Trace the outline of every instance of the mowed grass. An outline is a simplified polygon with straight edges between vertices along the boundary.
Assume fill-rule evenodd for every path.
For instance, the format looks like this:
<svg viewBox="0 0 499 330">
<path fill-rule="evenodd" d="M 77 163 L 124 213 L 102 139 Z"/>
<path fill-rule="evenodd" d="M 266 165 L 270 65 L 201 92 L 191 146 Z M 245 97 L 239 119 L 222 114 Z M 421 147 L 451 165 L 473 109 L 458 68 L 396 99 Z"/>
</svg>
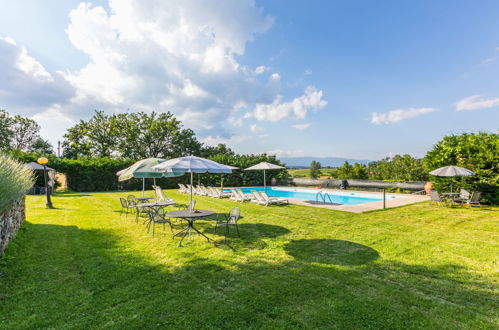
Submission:
<svg viewBox="0 0 499 330">
<path fill-rule="evenodd" d="M 308 168 L 304 169 L 288 169 L 288 172 L 290 176 L 300 178 L 309 178 L 310 176 L 310 170 L 311 169 Z M 320 178 L 325 179 L 329 178 L 336 169 L 330 168 L 322 168 L 321 170 L 321 174 Z"/>
<path fill-rule="evenodd" d="M 240 221 L 241 238 L 231 237 L 225 245 L 222 236 L 214 234 L 214 221 L 198 221 L 197 226 L 217 242 L 211 244 L 196 234 L 181 248 L 177 247 L 179 238 L 172 240 L 170 231 L 157 226 L 156 237 L 146 233 L 144 225 L 135 223 L 133 216 L 120 216 L 119 198 L 127 193 L 64 193 L 52 198 L 57 209 L 45 210 L 43 197 L 27 197 L 27 220 L 0 262 L 0 328 L 98 328 L 103 329 L 144 328 L 415 328 L 498 328 L 497 272 L 499 208 L 477 209 L 441 208 L 424 203 L 361 214 L 354 214 L 296 205 L 266 207 L 239 203 L 243 217 Z M 234 206 L 235 202 L 196 196 L 197 207 L 222 212 Z M 166 192 L 181 203 L 187 201 L 187 196 L 173 191 Z"/>
</svg>

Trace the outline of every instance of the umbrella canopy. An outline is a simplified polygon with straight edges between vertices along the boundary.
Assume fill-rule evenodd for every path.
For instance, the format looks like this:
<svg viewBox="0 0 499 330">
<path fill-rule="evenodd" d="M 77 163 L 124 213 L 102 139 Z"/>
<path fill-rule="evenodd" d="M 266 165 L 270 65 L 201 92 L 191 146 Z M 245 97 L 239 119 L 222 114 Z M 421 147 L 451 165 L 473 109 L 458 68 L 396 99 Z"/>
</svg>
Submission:
<svg viewBox="0 0 499 330">
<path fill-rule="evenodd" d="M 44 169 L 44 166 L 39 164 L 35 162 L 30 162 L 25 165 L 33 170 L 38 171 L 43 171 L 45 168 L 48 171 L 55 171 L 55 170 L 47 166 L 46 165 Z"/>
<path fill-rule="evenodd" d="M 152 167 L 166 161 L 165 159 L 157 158 L 149 158 L 138 161 L 129 167 L 116 173 L 119 182 L 128 180 L 132 178 L 143 178 L 143 195 L 145 188 L 145 179 L 150 178 L 173 177 L 183 175 L 183 173 L 177 173 L 173 172 L 167 173 L 161 173 L 156 171 L 152 169 Z"/>
<path fill-rule="evenodd" d="M 466 176 L 471 176 L 476 175 L 475 173 L 465 168 L 454 166 L 445 166 L 429 172 L 429 174 L 436 176 L 443 177 L 447 177 Z M 451 194 L 452 192 L 452 181 L 450 184 Z"/>
<path fill-rule="evenodd" d="M 204 158 L 193 156 L 187 156 L 169 160 L 161 163 L 155 166 L 153 166 L 153 170 L 160 172 L 167 173 L 171 172 L 180 173 L 190 173 L 191 184 L 190 185 L 190 201 L 189 208 L 192 212 L 192 193 L 193 177 L 193 173 L 232 173 L 232 169 L 227 166 Z"/>
<path fill-rule="evenodd" d="M 443 177 L 465 176 L 471 176 L 475 175 L 475 173 L 467 169 L 461 167 L 453 166 L 445 166 L 429 172 L 429 174 L 436 176 Z"/>
<path fill-rule="evenodd" d="M 286 168 L 275 164 L 274 164 L 266 162 L 262 162 L 255 165 L 245 169 L 246 170 L 263 170 L 264 174 L 264 189 L 266 192 L 266 170 L 281 169 Z"/>
<path fill-rule="evenodd" d="M 265 170 L 280 169 L 286 168 L 284 167 L 274 164 L 266 162 L 262 162 L 255 165 L 245 169 L 246 170 Z"/>
<path fill-rule="evenodd" d="M 138 161 L 129 167 L 120 171 L 116 173 L 118 177 L 118 181 L 124 181 L 128 180 L 132 178 L 159 178 L 163 176 L 163 174 L 153 170 L 152 167 L 166 161 L 165 159 L 157 158 L 149 158 Z"/>
</svg>

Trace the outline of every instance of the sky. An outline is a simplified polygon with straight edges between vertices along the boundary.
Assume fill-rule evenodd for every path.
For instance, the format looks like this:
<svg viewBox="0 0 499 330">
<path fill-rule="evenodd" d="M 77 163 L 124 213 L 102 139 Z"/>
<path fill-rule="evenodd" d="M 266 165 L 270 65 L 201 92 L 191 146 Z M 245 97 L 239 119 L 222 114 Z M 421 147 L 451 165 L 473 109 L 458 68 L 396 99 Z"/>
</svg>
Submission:
<svg viewBox="0 0 499 330">
<path fill-rule="evenodd" d="M 445 135 L 479 131 L 498 132 L 499 125 L 499 1 L 424 1 L 373 1 L 221 0 L 217 1 L 201 0 L 119 0 L 84 2 L 69 0 L 0 0 L 0 109 L 35 119 L 41 126 L 41 135 L 55 145 L 69 128 L 82 119 L 87 121 L 96 109 L 110 114 L 131 111 L 172 112 L 206 144 L 225 143 L 238 153 L 271 153 L 281 157 L 303 156 L 378 159 L 397 154 L 409 154 L 421 158 Z"/>
</svg>

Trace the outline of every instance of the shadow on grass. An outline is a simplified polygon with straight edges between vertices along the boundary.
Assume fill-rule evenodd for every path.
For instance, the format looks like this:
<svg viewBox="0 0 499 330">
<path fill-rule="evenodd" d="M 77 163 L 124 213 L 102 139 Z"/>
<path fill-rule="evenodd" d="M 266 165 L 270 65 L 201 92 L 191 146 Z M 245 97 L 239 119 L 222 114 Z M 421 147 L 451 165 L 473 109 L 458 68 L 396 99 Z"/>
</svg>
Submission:
<svg viewBox="0 0 499 330">
<path fill-rule="evenodd" d="M 238 227 L 242 238 L 246 240 L 253 240 L 262 238 L 267 237 L 276 237 L 288 234 L 290 232 L 287 228 L 280 226 L 261 223 L 238 223 Z M 215 228 L 216 227 L 212 226 L 204 229 L 206 233 L 212 235 L 224 236 L 225 228 L 223 227 L 218 228 L 215 233 Z M 231 236 L 237 236 L 237 232 L 235 226 L 230 226 L 230 230 Z"/>
<path fill-rule="evenodd" d="M 284 248 L 286 252 L 298 260 L 308 262 L 316 262 L 328 264 L 354 266 L 366 264 L 379 258 L 379 253 L 375 250 L 369 247 L 356 243 L 342 240 L 320 239 L 303 239 L 299 240 L 293 240 L 286 244 Z"/>
<path fill-rule="evenodd" d="M 59 198 L 68 197 L 87 197 L 92 196 L 91 194 L 77 193 L 72 193 L 69 192 L 65 193 L 56 193 L 51 196 Z"/>
<path fill-rule="evenodd" d="M 283 249 L 295 259 L 279 258 L 277 247 L 262 254 L 241 255 L 210 248 L 205 245 L 179 249 L 171 239 L 156 241 L 159 246 L 151 253 L 131 247 L 111 230 L 81 229 L 75 226 L 43 225 L 26 223 L 6 252 L 7 258 L 0 260 L 0 327 L 5 328 L 181 328 L 440 328 L 461 328 L 494 327 L 497 299 L 485 280 L 459 266 L 447 265 L 435 267 L 412 265 L 389 261 L 370 262 L 380 257 L 375 250 L 353 242 L 330 240 L 298 240 L 289 242 Z M 263 237 L 260 232 L 282 235 L 290 231 L 279 226 L 240 224 L 248 237 Z M 317 260 L 325 265 L 310 263 L 318 252 L 325 255 Z M 333 265 L 363 265 L 363 267 L 337 267 Z"/>
</svg>

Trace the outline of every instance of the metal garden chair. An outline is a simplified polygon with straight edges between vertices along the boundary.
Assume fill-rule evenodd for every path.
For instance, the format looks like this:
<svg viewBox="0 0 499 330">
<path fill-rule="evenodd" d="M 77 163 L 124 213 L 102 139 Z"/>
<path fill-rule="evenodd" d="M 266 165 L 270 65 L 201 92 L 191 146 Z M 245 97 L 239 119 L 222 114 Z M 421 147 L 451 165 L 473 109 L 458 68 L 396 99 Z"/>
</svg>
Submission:
<svg viewBox="0 0 499 330">
<path fill-rule="evenodd" d="M 225 218 L 221 220 L 221 221 L 217 219 L 217 220 L 215 228 L 215 233 L 216 233 L 219 226 L 225 226 L 225 239 L 226 241 L 227 237 L 230 233 L 229 227 L 231 226 L 235 226 L 237 231 L 238 237 L 240 237 L 240 235 L 237 223 L 240 216 L 240 211 L 239 207 L 234 207 L 230 210 L 229 214 L 219 214 Z"/>
</svg>

